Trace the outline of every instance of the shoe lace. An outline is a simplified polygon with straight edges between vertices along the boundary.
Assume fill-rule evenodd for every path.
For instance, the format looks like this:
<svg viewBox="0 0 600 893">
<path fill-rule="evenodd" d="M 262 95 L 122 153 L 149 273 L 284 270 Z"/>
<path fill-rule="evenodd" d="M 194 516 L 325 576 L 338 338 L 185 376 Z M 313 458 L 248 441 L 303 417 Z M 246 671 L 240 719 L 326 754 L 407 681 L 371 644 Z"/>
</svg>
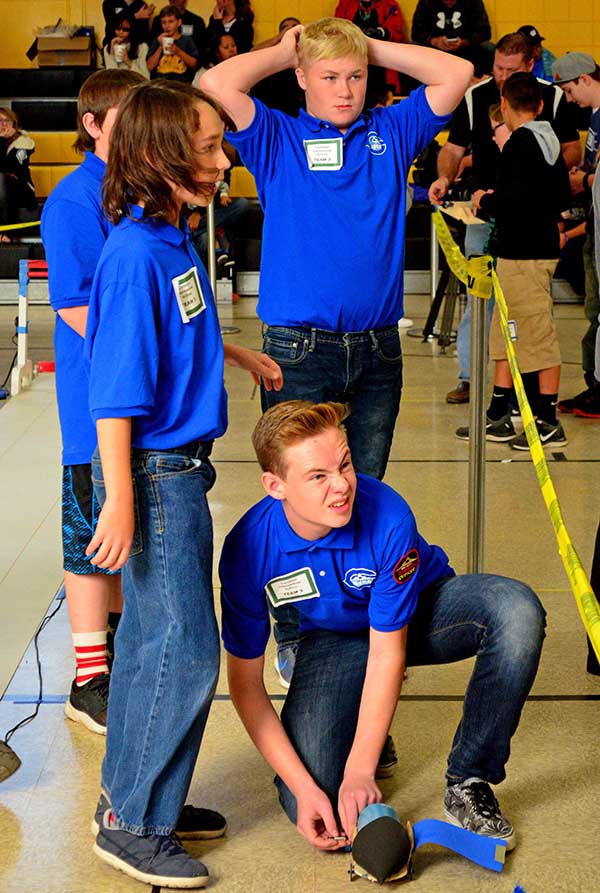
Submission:
<svg viewBox="0 0 600 893">
<path fill-rule="evenodd" d="M 483 817 L 487 819 L 491 819 L 499 817 L 500 813 L 499 805 L 489 785 L 485 782 L 474 782 L 464 788 L 465 797 L 471 806 Z"/>
<path fill-rule="evenodd" d="M 152 859 L 156 858 L 158 855 L 163 854 L 166 856 L 171 856 L 179 854 L 184 850 L 181 840 L 175 832 L 173 832 L 169 835 L 159 837 L 156 843 L 153 854 Z"/>
</svg>

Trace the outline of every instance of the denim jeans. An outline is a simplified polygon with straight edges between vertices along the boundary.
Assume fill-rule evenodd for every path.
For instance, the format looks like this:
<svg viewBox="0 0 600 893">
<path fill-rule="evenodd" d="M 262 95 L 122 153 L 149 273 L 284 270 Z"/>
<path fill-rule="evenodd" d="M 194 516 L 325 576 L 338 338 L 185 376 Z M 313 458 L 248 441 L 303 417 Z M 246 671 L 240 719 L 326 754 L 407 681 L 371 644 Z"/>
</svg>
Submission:
<svg viewBox="0 0 600 893">
<path fill-rule="evenodd" d="M 503 780 L 510 751 L 510 741 L 518 725 L 521 712 L 537 671 L 544 636 L 545 612 L 535 593 L 519 581 L 493 575 L 474 574 L 440 579 L 421 593 L 415 614 L 408 627 L 407 666 L 445 664 L 476 656 L 474 669 L 466 691 L 462 717 L 451 745 L 446 776 L 449 784 L 475 776 L 494 784 Z M 292 682 L 280 717 L 292 744 L 310 773 L 335 806 L 356 729 L 369 648 L 369 631 L 356 635 L 341 634 L 322 630 L 301 637 Z M 293 822 L 297 821 L 296 799 L 279 777 L 275 779 L 282 807 Z M 432 724 L 436 722 L 432 705 Z"/>
<path fill-rule="evenodd" d="M 222 227 L 228 233 L 229 228 L 235 227 L 248 211 L 249 205 L 249 201 L 245 198 L 242 197 L 233 199 L 229 205 L 216 207 L 214 212 L 215 222 L 215 228 Z M 192 234 L 192 241 L 204 265 L 207 266 L 207 254 L 208 238 L 207 231 L 206 214 L 203 214 L 201 221 L 198 227 Z"/>
<path fill-rule="evenodd" d="M 220 654 L 219 638 L 213 603 L 212 576 L 213 531 L 206 495 L 215 481 L 215 472 L 209 460 L 212 444 L 197 441 L 183 447 L 164 451 L 131 450 L 135 509 L 135 536 L 130 556 L 122 571 L 124 609 L 117 633 L 109 697 L 106 753 L 102 770 L 102 786 L 109 797 L 118 827 L 137 835 L 168 834 L 174 828 L 185 801 L 218 678 Z M 99 500 L 104 501 L 105 491 L 98 454 L 93 458 L 93 478 Z"/>
<path fill-rule="evenodd" d="M 585 289 L 584 312 L 590 326 L 582 338 L 582 365 L 588 387 L 594 383 L 594 370 L 596 374 L 596 379 L 600 381 L 600 370 L 597 357 L 597 346 L 599 326 L 600 302 L 600 294 L 598 277 L 595 264 L 593 236 L 588 235 L 585 239 L 583 249 L 583 259 L 585 275 Z"/>
<path fill-rule="evenodd" d="M 471 375 L 471 327 L 472 297 L 468 291 L 465 311 L 458 325 L 456 346 L 459 364 L 459 381 L 470 381 Z M 490 234 L 491 228 L 489 224 L 471 224 L 466 226 L 465 247 L 465 254 L 467 258 L 482 256 Z M 494 305 L 493 292 L 491 297 L 487 302 L 487 331 L 489 331 Z"/>
<path fill-rule="evenodd" d="M 260 389 L 263 411 L 280 402 L 295 399 L 302 399 L 314 402 L 336 401 L 350 404 L 351 414 L 345 423 L 355 470 L 380 479 L 384 476 L 399 408 L 402 385 L 402 357 L 398 327 L 354 333 L 338 333 L 309 328 L 289 328 L 269 326 L 265 329 L 263 351 L 277 361 L 283 369 L 283 387 L 279 392 Z M 279 647 L 298 641 L 298 613 L 292 605 L 277 608 L 268 607 L 275 620 L 274 635 Z"/>
</svg>

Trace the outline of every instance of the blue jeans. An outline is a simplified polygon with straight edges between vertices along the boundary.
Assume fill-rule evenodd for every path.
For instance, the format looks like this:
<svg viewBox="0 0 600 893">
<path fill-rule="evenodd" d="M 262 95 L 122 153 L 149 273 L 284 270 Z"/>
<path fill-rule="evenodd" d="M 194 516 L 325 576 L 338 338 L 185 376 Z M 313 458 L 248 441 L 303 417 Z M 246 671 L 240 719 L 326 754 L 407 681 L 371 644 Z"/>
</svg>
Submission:
<svg viewBox="0 0 600 893">
<path fill-rule="evenodd" d="M 474 669 L 465 694 L 463 713 L 450 750 L 446 778 L 450 784 L 475 776 L 494 784 L 503 780 L 510 751 L 510 742 L 536 674 L 545 633 L 545 612 L 535 593 L 521 582 L 500 576 L 479 574 L 442 578 L 421 593 L 416 612 L 409 625 L 407 648 L 407 666 L 445 664 L 476 656 Z M 335 806 L 356 729 L 369 648 L 369 631 L 355 635 L 341 634 L 322 630 L 301 637 L 292 682 L 280 717 L 292 744 L 310 773 Z M 297 819 L 296 799 L 279 777 L 275 779 L 282 807 L 293 822 Z"/>
<path fill-rule="evenodd" d="M 102 786 L 109 797 L 118 827 L 138 835 L 171 833 L 185 802 L 218 678 L 220 654 L 219 638 L 213 603 L 212 576 L 213 531 L 206 495 L 213 485 L 216 473 L 209 460 L 212 444 L 197 441 L 183 447 L 164 451 L 131 450 L 136 523 L 131 554 L 122 572 L 124 611 L 117 632 L 109 698 L 106 752 L 102 770 Z M 105 489 L 98 455 L 93 458 L 93 477 L 99 500 L 104 501 Z"/>
<path fill-rule="evenodd" d="M 311 328 L 289 328 L 269 326 L 264 333 L 263 351 L 279 363 L 283 371 L 283 387 L 279 392 L 266 390 L 261 385 L 261 399 L 263 411 L 280 402 L 297 399 L 319 402 L 334 401 L 350 404 L 351 415 L 345 422 L 353 463 L 356 470 L 380 479 L 384 476 L 399 408 L 402 385 L 402 357 L 398 327 L 352 333 L 337 333 Z M 298 641 L 298 615 L 295 607 L 285 605 L 275 609 L 268 607 L 275 620 L 274 635 L 279 647 Z"/>
<path fill-rule="evenodd" d="M 470 381 L 471 373 L 471 325 L 472 297 L 468 291 L 465 311 L 458 325 L 456 346 L 459 364 L 459 373 L 458 377 L 460 381 Z M 489 224 L 472 224 L 466 226 L 465 247 L 465 258 L 481 256 L 485 253 L 484 248 L 488 240 L 491 228 Z M 487 302 L 487 331 L 489 331 L 494 305 L 493 292 L 491 297 Z"/>
</svg>

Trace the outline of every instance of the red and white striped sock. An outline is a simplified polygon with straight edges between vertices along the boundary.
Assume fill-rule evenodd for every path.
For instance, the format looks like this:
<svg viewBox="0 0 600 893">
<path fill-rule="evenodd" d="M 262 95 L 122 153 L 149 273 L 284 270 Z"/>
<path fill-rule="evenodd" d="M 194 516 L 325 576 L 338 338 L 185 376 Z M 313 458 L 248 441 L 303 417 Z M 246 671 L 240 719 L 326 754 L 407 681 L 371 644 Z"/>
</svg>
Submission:
<svg viewBox="0 0 600 893">
<path fill-rule="evenodd" d="M 96 632 L 84 633 L 72 633 L 76 662 L 76 685 L 82 686 L 96 676 L 108 673 L 106 642 L 107 642 L 107 634 L 106 630 Z"/>
</svg>

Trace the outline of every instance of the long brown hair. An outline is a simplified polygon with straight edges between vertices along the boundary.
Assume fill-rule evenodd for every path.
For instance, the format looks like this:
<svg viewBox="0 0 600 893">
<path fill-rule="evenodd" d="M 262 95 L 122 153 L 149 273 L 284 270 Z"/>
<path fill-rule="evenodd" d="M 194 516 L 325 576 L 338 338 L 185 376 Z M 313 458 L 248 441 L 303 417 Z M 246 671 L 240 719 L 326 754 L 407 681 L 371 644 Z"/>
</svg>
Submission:
<svg viewBox="0 0 600 893">
<path fill-rule="evenodd" d="M 199 101 L 211 106 L 230 130 L 236 128 L 215 101 L 188 83 L 159 80 L 146 82 L 130 92 L 122 103 L 111 133 L 110 153 L 104 183 L 104 207 L 109 219 L 116 224 L 131 204 L 140 203 L 144 205 L 144 216 L 169 220 L 178 210 L 172 195 L 172 184 L 196 194 L 213 195 L 213 186 L 195 179 L 198 166 L 191 139 L 202 125 L 202 113 L 195 107 Z"/>
</svg>

